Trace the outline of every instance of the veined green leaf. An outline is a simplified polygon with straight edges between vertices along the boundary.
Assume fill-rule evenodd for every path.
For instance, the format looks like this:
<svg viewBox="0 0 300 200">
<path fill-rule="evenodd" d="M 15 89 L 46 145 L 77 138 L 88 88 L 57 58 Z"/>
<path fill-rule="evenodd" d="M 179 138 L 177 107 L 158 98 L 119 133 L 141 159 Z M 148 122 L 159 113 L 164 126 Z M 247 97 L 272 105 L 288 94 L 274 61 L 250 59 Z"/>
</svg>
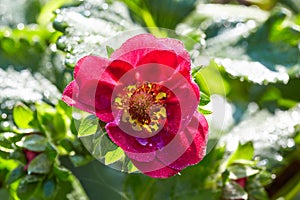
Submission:
<svg viewBox="0 0 300 200">
<path fill-rule="evenodd" d="M 119 160 L 123 159 L 125 155 L 123 150 L 119 147 L 116 150 L 110 151 L 106 153 L 105 158 L 105 165 L 109 165 L 118 161 Z"/>
<path fill-rule="evenodd" d="M 30 163 L 28 167 L 28 171 L 29 173 L 46 174 L 50 171 L 53 163 L 50 161 L 46 154 L 42 153 L 33 159 Z"/>
<path fill-rule="evenodd" d="M 33 134 L 29 135 L 27 135 L 22 138 L 22 140 L 16 143 L 19 146 L 27 149 L 32 151 L 41 152 L 45 150 L 47 145 L 47 138 L 41 135 Z"/>
<path fill-rule="evenodd" d="M 78 137 L 82 137 L 91 135 L 95 134 L 98 128 L 99 122 L 98 118 L 97 117 L 93 115 L 89 115 L 81 121 L 78 132 Z"/>
</svg>

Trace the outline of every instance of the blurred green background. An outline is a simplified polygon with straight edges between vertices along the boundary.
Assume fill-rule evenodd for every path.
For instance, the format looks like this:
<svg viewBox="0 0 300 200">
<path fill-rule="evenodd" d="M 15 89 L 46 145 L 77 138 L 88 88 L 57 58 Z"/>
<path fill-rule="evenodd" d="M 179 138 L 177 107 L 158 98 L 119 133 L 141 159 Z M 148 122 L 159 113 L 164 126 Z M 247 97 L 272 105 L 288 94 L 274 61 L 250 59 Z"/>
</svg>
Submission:
<svg viewBox="0 0 300 200">
<path fill-rule="evenodd" d="M 85 0 L 0 0 L 0 199 L 96 199 L 144 199 L 189 199 L 288 199 L 295 200 L 300 199 L 300 92 L 300 0 L 206 0 Z M 206 115 L 210 123 L 209 152 L 202 162 L 182 171 L 180 175 L 164 180 L 150 178 L 138 173 L 128 174 L 117 171 L 95 160 L 95 156 L 109 165 L 126 163 L 126 158 L 122 155 L 109 156 L 116 150 L 100 145 L 109 140 L 105 133 L 95 141 L 95 149 L 99 144 L 101 151 L 92 149 L 94 156 L 87 150 L 79 139 L 72 109 L 60 101 L 62 90 L 72 79 L 73 67 L 78 59 L 87 54 L 101 55 L 102 43 L 120 33 L 136 29 L 151 33 L 159 37 L 175 37 L 184 42 L 193 62 L 193 78 L 210 100 L 200 105 L 199 110 Z M 97 134 L 99 123 L 88 127 Z M 218 110 L 219 103 L 224 112 Z"/>
</svg>

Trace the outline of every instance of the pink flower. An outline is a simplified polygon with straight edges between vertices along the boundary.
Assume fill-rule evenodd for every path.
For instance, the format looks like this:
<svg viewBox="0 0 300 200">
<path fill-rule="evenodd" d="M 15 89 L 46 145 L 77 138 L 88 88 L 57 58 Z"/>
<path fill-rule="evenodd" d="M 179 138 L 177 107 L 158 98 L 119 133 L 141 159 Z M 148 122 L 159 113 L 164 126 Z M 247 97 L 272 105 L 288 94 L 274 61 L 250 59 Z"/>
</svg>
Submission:
<svg viewBox="0 0 300 200">
<path fill-rule="evenodd" d="M 93 56 L 86 56 L 77 62 L 74 72 L 74 80 L 64 89 L 63 99 L 67 104 L 96 115 L 100 120 L 107 123 L 105 127 L 109 137 L 114 143 L 121 147 L 137 168 L 142 172 L 150 177 L 165 178 L 175 175 L 188 166 L 198 163 L 205 154 L 208 130 L 207 120 L 197 111 L 200 95 L 198 86 L 193 82 L 190 74 L 191 68 L 190 58 L 182 43 L 176 39 L 166 38 L 157 38 L 149 34 L 140 34 L 128 40 L 111 55 L 110 59 Z"/>
</svg>

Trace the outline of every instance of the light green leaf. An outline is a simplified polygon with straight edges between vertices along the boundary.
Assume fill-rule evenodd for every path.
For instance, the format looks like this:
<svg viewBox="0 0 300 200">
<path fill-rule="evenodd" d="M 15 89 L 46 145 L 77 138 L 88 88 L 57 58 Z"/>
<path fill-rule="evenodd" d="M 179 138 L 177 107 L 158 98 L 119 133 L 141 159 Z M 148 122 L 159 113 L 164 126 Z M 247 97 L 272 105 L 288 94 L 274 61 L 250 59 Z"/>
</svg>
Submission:
<svg viewBox="0 0 300 200">
<path fill-rule="evenodd" d="M 16 104 L 13 110 L 13 115 L 14 121 L 18 127 L 22 129 L 31 128 L 30 123 L 34 118 L 33 113 L 33 111 L 25 105 L 21 103 L 17 103 L 19 104 Z"/>
<path fill-rule="evenodd" d="M 46 174 L 50 172 L 51 168 L 53 163 L 50 161 L 46 154 L 42 153 L 33 159 L 30 163 L 28 167 L 28 171 L 29 173 Z"/>
<path fill-rule="evenodd" d="M 207 110 L 200 107 L 198 107 L 198 110 L 201 114 L 206 115 L 212 114 L 212 111 Z"/>
<path fill-rule="evenodd" d="M 243 144 L 239 144 L 239 145 L 236 151 L 229 157 L 227 162 L 227 166 L 229 166 L 239 160 L 252 160 L 254 155 L 254 148 L 252 142 L 250 142 Z"/>
<path fill-rule="evenodd" d="M 78 132 L 78 137 L 82 137 L 91 135 L 95 134 L 98 128 L 99 123 L 99 119 L 95 116 L 93 115 L 89 115 L 81 121 Z"/>
<path fill-rule="evenodd" d="M 22 138 L 22 140 L 16 143 L 19 146 L 27 149 L 32 151 L 41 152 L 45 150 L 47 145 L 47 138 L 41 135 L 33 134 L 29 135 L 27 135 Z"/>
<path fill-rule="evenodd" d="M 119 160 L 123 159 L 125 155 L 123 150 L 119 147 L 116 150 L 110 151 L 106 153 L 105 158 L 105 165 L 109 165 L 118 161 Z"/>
<path fill-rule="evenodd" d="M 107 55 L 109 58 L 111 55 L 115 50 L 111 47 L 107 45 L 106 47 Z"/>
</svg>

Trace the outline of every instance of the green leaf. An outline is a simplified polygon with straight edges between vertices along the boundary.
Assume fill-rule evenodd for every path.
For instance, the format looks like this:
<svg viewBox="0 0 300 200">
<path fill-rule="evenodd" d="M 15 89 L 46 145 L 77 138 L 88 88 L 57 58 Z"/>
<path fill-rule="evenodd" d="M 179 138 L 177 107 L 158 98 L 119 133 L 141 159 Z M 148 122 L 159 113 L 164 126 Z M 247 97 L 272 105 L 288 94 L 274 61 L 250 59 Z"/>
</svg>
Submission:
<svg viewBox="0 0 300 200">
<path fill-rule="evenodd" d="M 6 180 L 6 183 L 10 185 L 11 184 L 14 182 L 19 179 L 26 174 L 24 168 L 24 167 L 25 166 L 21 165 L 19 166 L 12 171 L 11 171 Z"/>
<path fill-rule="evenodd" d="M 17 194 L 20 199 L 25 200 L 30 199 L 35 196 L 35 192 L 38 188 L 39 182 L 42 180 L 41 177 L 40 177 L 36 175 L 28 175 L 21 179 L 21 180 L 18 186 L 17 190 Z"/>
<path fill-rule="evenodd" d="M 124 157 L 125 155 L 123 150 L 119 147 L 115 150 L 111 151 L 110 151 L 106 153 L 105 158 L 105 165 L 109 165 L 118 161 L 122 159 L 124 159 Z"/>
<path fill-rule="evenodd" d="M 200 107 L 198 107 L 198 111 L 204 115 L 208 115 L 212 114 L 212 111 L 206 110 Z"/>
<path fill-rule="evenodd" d="M 182 21 L 190 12 L 194 10 L 196 0 L 191 0 L 187 1 L 181 0 L 167 0 L 163 1 L 157 0 L 123 0 L 131 11 L 131 15 L 135 21 L 139 22 L 143 26 L 150 26 L 149 21 L 153 21 L 154 24 L 158 27 L 166 28 L 171 29 L 175 29 L 176 25 Z M 149 13 L 149 16 L 145 17 L 145 12 Z"/>
<path fill-rule="evenodd" d="M 43 196 L 47 199 L 56 197 L 55 196 L 56 183 L 55 179 L 51 178 L 53 179 L 49 179 L 43 182 Z"/>
<path fill-rule="evenodd" d="M 233 180 L 235 180 L 246 177 L 252 176 L 259 173 L 259 171 L 258 169 L 254 169 L 248 166 L 244 165 L 236 165 L 236 164 L 228 167 L 227 169 L 230 173 L 229 174 L 229 178 Z"/>
<path fill-rule="evenodd" d="M 55 132 L 51 135 L 54 140 L 59 140 L 65 137 L 68 129 L 67 124 L 67 119 L 64 113 L 56 112 L 54 116 L 53 117 L 53 124 Z"/>
<path fill-rule="evenodd" d="M 268 194 L 264 188 L 261 184 L 261 183 L 255 180 L 247 182 L 246 188 L 248 192 L 250 198 L 253 199 L 266 200 L 270 199 L 268 195 Z"/>
<path fill-rule="evenodd" d="M 77 61 L 84 56 L 89 55 L 99 55 L 107 57 L 105 41 L 121 32 L 134 29 L 136 26 L 131 20 L 126 6 L 119 2 L 106 3 L 105 1 L 99 1 L 87 0 L 75 5 L 62 8 L 57 12 L 57 15 L 53 24 L 54 28 L 64 33 L 57 41 L 57 47 L 61 50 L 67 53 L 65 61 L 66 66 L 70 67 L 74 67 Z M 119 46 L 110 46 L 115 49 Z"/>
<path fill-rule="evenodd" d="M 14 149 L 11 141 L 8 139 L 7 139 L 6 135 L 7 137 L 8 133 L 0 133 L 0 146 L 8 149 Z"/>
<path fill-rule="evenodd" d="M 268 14 L 252 8 L 242 8 L 239 6 L 233 6 L 238 12 L 225 11 L 231 6 L 218 6 L 203 6 L 202 9 L 207 9 L 202 13 L 197 11 L 197 17 L 203 20 L 199 23 L 209 23 L 209 26 L 204 31 L 207 36 L 207 45 L 206 54 L 214 58 L 214 61 L 219 65 L 220 69 L 225 71 L 231 78 L 234 77 L 242 81 L 246 80 L 260 85 L 264 84 L 281 82 L 286 84 L 290 78 L 299 76 L 300 70 L 300 51 L 291 41 L 287 41 L 277 39 L 282 37 L 274 34 L 281 31 L 277 27 L 287 16 L 286 10 L 277 10 L 263 23 Z M 254 17 L 246 16 L 238 17 L 244 9 L 248 15 L 251 10 L 257 12 L 257 15 L 250 14 Z M 219 15 L 223 13 L 222 20 L 217 21 L 214 15 Z M 194 19 L 191 17 L 192 26 L 198 26 Z M 205 19 L 205 14 L 210 12 L 212 16 Z M 297 34 L 293 32 L 295 34 L 293 42 L 296 43 Z M 261 18 L 256 19 L 257 16 L 261 16 Z M 216 12 L 219 8 L 221 12 Z M 212 19 L 215 22 L 211 23 Z M 283 30 L 283 36 L 285 30 Z"/>
<path fill-rule="evenodd" d="M 93 115 L 89 115 L 81 121 L 78 132 L 78 137 L 82 137 L 91 135 L 95 134 L 98 128 L 99 122 L 98 118 L 97 117 Z"/>
<path fill-rule="evenodd" d="M 61 180 L 63 181 L 67 180 L 67 179 L 71 173 L 68 169 L 62 167 L 56 166 L 54 166 L 53 170 L 55 175 Z"/>
<path fill-rule="evenodd" d="M 44 100 L 44 98 L 54 102 L 61 97 L 60 93 L 54 85 L 47 79 L 38 73 L 33 74 L 28 70 L 20 70 L 18 71 L 12 68 L 7 68 L 9 69 L 4 70 L 0 68 L 0 80 L 5 80 L 0 86 L 1 93 L 0 98 L 1 105 L 1 109 L 8 109 L 10 105 L 15 104 L 20 101 L 23 101 L 27 103 L 31 103 Z M 27 118 L 22 119 L 18 117 L 17 121 L 18 124 L 28 126 L 25 122 L 29 122 Z M 30 118 L 30 112 L 27 108 L 23 108 L 24 115 Z M 13 82 L 15 84 L 9 84 Z M 47 98 L 45 95 L 43 94 L 47 94 Z"/>
<path fill-rule="evenodd" d="M 45 153 L 49 159 L 53 162 L 54 162 L 57 157 L 58 153 L 57 149 L 56 148 L 53 144 L 49 143 L 48 143 L 45 150 Z"/>
<path fill-rule="evenodd" d="M 12 159 L 17 160 L 25 165 L 27 162 L 25 155 L 22 150 L 18 149 L 16 149 L 16 150 L 11 153 L 10 152 L 9 158 Z"/>
<path fill-rule="evenodd" d="M 92 158 L 90 156 L 78 155 L 73 155 L 75 156 L 71 156 L 69 157 L 74 166 L 77 167 L 84 165 L 85 165 L 90 162 Z"/>
<path fill-rule="evenodd" d="M 46 174 L 50 172 L 53 163 L 49 160 L 49 159 L 46 154 L 42 153 L 43 154 L 40 154 L 31 161 L 28 167 L 28 171 L 29 173 Z"/>
<path fill-rule="evenodd" d="M 89 199 L 83 188 L 80 183 L 78 179 L 74 175 L 70 174 L 70 176 L 64 181 L 58 181 L 57 184 L 56 188 L 57 188 L 56 194 L 56 198 L 54 199 L 60 199 L 63 197 L 70 197 L 73 199 L 87 200 Z"/>
<path fill-rule="evenodd" d="M 106 48 L 107 56 L 110 57 L 111 55 L 115 50 L 111 47 L 107 45 Z"/>
<path fill-rule="evenodd" d="M 248 195 L 246 191 L 237 183 L 233 181 L 228 181 L 230 182 L 227 182 L 223 189 L 222 195 L 222 199 L 230 200 L 231 199 L 244 199 L 244 200 L 248 199 Z"/>
<path fill-rule="evenodd" d="M 31 128 L 30 123 L 34 118 L 33 111 L 25 105 L 21 103 L 17 103 L 19 104 L 16 104 L 13 110 L 13 113 L 14 121 L 19 128 L 27 129 L 25 128 Z"/>
<path fill-rule="evenodd" d="M 236 149 L 239 144 L 239 142 L 245 145 L 241 154 L 239 150 L 231 156 L 231 161 L 228 162 L 228 166 L 232 162 L 238 162 L 239 156 L 243 159 L 251 159 L 251 155 L 253 152 L 252 142 L 255 148 L 254 156 L 256 156 L 262 161 L 264 167 L 273 172 L 283 165 L 284 154 L 282 152 L 289 152 L 296 146 L 293 138 L 297 130 L 296 127 L 300 125 L 299 119 L 300 105 L 298 104 L 297 106 L 291 109 L 284 111 L 277 109 L 272 113 L 266 110 L 253 110 L 250 113 L 250 109 L 246 111 L 247 114 L 243 118 L 243 120 L 232 129 L 228 134 L 223 136 L 221 139 L 230 149 Z M 235 155 L 238 153 L 244 156 Z M 250 106 L 249 109 L 254 108 Z"/>
<path fill-rule="evenodd" d="M 210 96 L 203 92 L 200 92 L 200 101 L 199 105 L 202 106 L 203 106 L 207 105 L 210 101 Z"/>
<path fill-rule="evenodd" d="M 229 166 L 237 161 L 242 160 L 252 160 L 254 155 L 254 148 L 252 142 L 250 142 L 243 144 L 239 144 L 239 145 L 235 152 L 228 158 L 227 163 L 226 165 Z"/>
<path fill-rule="evenodd" d="M 41 152 L 45 150 L 47 145 L 47 138 L 41 135 L 33 134 L 29 135 L 27 135 L 22 138 L 22 140 L 16 143 L 19 146 L 27 149 L 33 151 L 37 152 Z"/>
</svg>

